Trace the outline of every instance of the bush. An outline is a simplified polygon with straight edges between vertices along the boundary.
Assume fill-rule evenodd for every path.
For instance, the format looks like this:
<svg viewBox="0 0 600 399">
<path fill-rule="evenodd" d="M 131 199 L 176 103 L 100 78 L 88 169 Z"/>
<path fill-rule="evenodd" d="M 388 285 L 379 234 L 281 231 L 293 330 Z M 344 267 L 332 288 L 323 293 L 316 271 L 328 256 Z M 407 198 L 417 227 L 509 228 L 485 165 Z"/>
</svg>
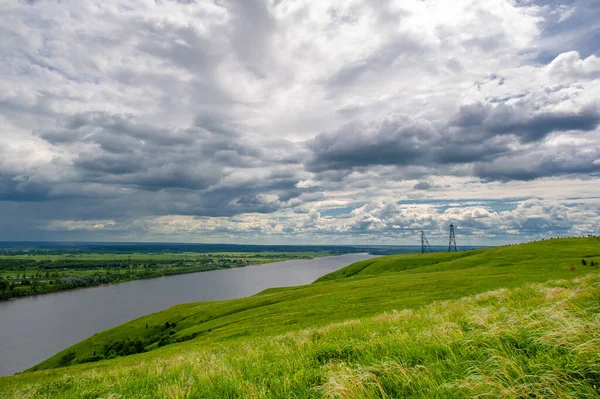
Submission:
<svg viewBox="0 0 600 399">
<path fill-rule="evenodd" d="M 171 344 L 171 340 L 169 336 L 163 336 L 158 342 L 158 347 L 166 346 L 167 345 Z"/>
<path fill-rule="evenodd" d="M 64 367 L 70 365 L 73 360 L 74 360 L 76 356 L 75 352 L 71 351 L 70 351 L 61 358 L 59 362 L 59 367 Z"/>
<path fill-rule="evenodd" d="M 145 352 L 145 346 L 144 341 L 138 338 L 130 339 L 115 341 L 109 344 L 105 345 L 104 350 L 104 354 L 106 358 L 113 358 L 119 356 L 124 356 Z"/>
<path fill-rule="evenodd" d="M 82 364 L 87 363 L 100 361 L 100 360 L 104 359 L 104 357 L 99 355 L 95 355 L 85 358 L 84 358 L 78 361 L 77 363 Z"/>
</svg>

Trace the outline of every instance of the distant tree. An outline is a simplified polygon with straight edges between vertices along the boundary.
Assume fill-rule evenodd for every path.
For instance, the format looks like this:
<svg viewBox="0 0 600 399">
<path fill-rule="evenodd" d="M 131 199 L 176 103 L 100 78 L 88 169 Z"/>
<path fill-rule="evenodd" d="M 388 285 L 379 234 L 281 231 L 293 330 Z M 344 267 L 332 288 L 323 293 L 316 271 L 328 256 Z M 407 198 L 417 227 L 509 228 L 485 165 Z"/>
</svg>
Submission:
<svg viewBox="0 0 600 399">
<path fill-rule="evenodd" d="M 581 261 L 582 265 L 585 265 L 583 266 L 587 265 L 587 263 L 585 259 L 582 259 Z"/>
<path fill-rule="evenodd" d="M 40 291 L 40 284 L 38 280 L 34 280 L 32 283 L 32 289 L 33 293 L 39 293 Z"/>
</svg>

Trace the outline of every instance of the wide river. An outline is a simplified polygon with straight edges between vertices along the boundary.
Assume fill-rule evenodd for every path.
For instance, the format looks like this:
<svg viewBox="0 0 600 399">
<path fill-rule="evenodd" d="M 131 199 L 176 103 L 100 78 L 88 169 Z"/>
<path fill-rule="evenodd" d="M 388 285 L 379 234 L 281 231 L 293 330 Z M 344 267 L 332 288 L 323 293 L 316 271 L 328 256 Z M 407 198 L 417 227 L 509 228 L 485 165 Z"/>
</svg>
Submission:
<svg viewBox="0 0 600 399">
<path fill-rule="evenodd" d="M 308 284 L 322 276 L 352 263 L 373 257 L 367 254 L 347 254 L 338 256 L 324 257 L 308 260 L 296 260 L 232 269 L 204 272 L 128 282 L 114 285 L 54 293 L 0 302 L 0 376 L 22 371 L 33 366 L 60 351 L 98 332 L 147 314 L 159 311 L 180 303 L 238 298 L 252 295 L 268 288 Z"/>
</svg>

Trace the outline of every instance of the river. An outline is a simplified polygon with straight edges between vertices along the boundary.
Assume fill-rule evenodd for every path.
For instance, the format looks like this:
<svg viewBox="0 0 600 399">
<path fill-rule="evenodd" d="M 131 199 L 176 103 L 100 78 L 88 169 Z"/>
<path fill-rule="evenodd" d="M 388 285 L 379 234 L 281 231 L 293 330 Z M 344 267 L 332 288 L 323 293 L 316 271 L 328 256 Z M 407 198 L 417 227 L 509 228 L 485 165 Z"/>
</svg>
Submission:
<svg viewBox="0 0 600 399">
<path fill-rule="evenodd" d="M 347 254 L 338 256 L 323 257 L 307 260 L 295 260 L 231 269 L 203 272 L 136 281 L 106 286 L 67 291 L 0 302 L 0 376 L 13 374 L 29 368 L 62 350 L 96 333 L 150 313 L 156 312 L 180 303 L 229 299 L 249 296 L 268 288 L 308 284 L 320 277 L 352 263 L 373 257 L 367 254 Z"/>
</svg>

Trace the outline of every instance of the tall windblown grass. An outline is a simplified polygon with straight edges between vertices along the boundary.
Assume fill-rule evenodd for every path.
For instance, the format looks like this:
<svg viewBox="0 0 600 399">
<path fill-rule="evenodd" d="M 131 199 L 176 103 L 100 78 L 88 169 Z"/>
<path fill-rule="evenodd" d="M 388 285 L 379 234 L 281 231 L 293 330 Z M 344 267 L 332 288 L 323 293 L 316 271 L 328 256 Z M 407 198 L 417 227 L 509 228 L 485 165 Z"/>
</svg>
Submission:
<svg viewBox="0 0 600 399">
<path fill-rule="evenodd" d="M 571 280 L 555 281 L 512 289 L 503 289 L 450 301 L 440 301 L 416 310 L 402 310 L 314 329 L 307 329 L 269 338 L 264 338 L 203 348 L 193 342 L 187 343 L 186 350 L 157 358 L 153 352 L 95 364 L 25 374 L 14 377 L 0 387 L 1 397 L 24 398 L 344 398 L 600 398 L 600 275 L 590 275 Z"/>
</svg>

